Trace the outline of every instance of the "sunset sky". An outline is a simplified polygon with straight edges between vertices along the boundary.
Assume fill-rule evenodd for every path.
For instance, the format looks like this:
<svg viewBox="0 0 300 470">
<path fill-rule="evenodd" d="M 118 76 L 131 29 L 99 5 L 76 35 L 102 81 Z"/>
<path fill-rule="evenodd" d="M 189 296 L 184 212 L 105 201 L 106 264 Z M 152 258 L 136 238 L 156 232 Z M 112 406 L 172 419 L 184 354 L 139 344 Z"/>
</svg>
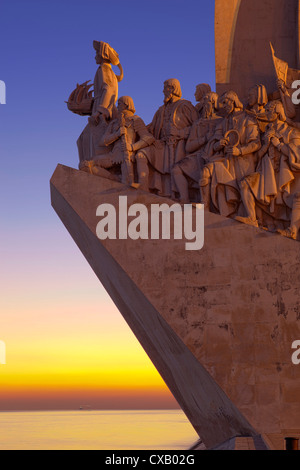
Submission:
<svg viewBox="0 0 300 470">
<path fill-rule="evenodd" d="M 55 0 L 1 0 L 0 61 L 0 79 L 7 84 L 7 105 L 0 105 L 0 206 L 1 227 L 0 236 L 0 339 L 6 343 L 6 365 L 0 365 L 0 410 L 33 409 L 77 409 L 82 405 L 89 405 L 93 408 L 175 408 L 177 404 L 152 364 L 52 208 L 50 202 L 49 181 L 58 163 L 77 168 L 78 160 L 76 141 L 86 123 L 86 119 L 70 113 L 64 103 L 77 84 L 94 78 L 96 67 L 92 44 L 94 39 L 110 43 L 119 54 L 125 77 L 119 87 L 119 95 L 133 96 L 137 114 L 148 124 L 163 100 L 163 82 L 168 78 L 179 78 L 184 97 L 194 103 L 195 86 L 203 81 L 215 88 L 214 57 L 214 0 L 153 0 L 149 1 Z"/>
</svg>

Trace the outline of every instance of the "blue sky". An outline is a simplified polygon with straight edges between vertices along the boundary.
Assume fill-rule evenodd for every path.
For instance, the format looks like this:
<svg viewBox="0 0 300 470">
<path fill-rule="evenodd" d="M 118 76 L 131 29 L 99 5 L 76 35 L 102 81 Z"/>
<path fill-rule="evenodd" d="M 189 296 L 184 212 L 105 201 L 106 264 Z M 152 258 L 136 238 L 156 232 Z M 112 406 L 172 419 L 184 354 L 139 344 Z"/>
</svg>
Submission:
<svg viewBox="0 0 300 470">
<path fill-rule="evenodd" d="M 92 44 L 93 39 L 107 41 L 118 51 L 124 71 L 124 79 L 119 86 L 119 95 L 129 95 L 133 97 L 138 114 L 148 123 L 162 102 L 162 84 L 165 79 L 173 77 L 180 80 L 184 98 L 194 101 L 195 85 L 200 82 L 215 83 L 214 60 L 214 2 L 198 0 L 129 1 L 75 0 L 46 1 L 28 0 L 1 0 L 0 63 L 0 79 L 5 81 L 7 89 L 7 104 L 0 106 L 1 191 L 5 193 L 13 190 L 11 200 L 16 210 L 21 201 L 27 205 L 18 215 L 18 221 L 24 217 L 33 224 L 48 220 L 49 212 L 47 183 L 57 163 L 76 167 L 78 163 L 76 141 L 87 120 L 69 112 L 64 102 L 78 82 L 93 79 L 96 69 Z M 1 208 L 11 220 L 11 206 L 6 204 Z"/>
<path fill-rule="evenodd" d="M 49 181 L 58 162 L 76 168 L 78 164 L 76 141 L 86 123 L 86 119 L 68 112 L 65 102 L 77 83 L 93 80 L 96 70 L 92 40 L 109 42 L 118 52 L 124 71 L 124 78 L 119 87 L 119 95 L 133 96 L 137 113 L 148 123 L 163 100 L 163 82 L 168 78 L 180 79 L 184 99 L 194 102 L 195 85 L 202 82 L 210 83 L 214 90 L 215 84 L 214 55 L 214 1 L 192 0 L 135 1 L 67 0 L 38 1 L 34 0 L 1 0 L 0 9 L 1 24 L 0 37 L 0 80 L 5 81 L 7 90 L 7 105 L 0 105 L 0 215 L 1 219 L 0 246 L 1 267 L 0 272 L 1 298 L 25 295 L 26 309 L 30 309 L 30 300 L 38 297 L 41 304 L 50 296 L 55 299 L 64 290 L 69 293 L 72 303 L 86 294 L 97 302 L 107 301 L 106 294 L 50 205 Z M 5 338 L 5 328 L 1 322 L 1 308 L 0 304 L 0 340 Z M 26 278 L 26 296 L 21 285 Z M 15 320 L 18 329 L 18 315 Z"/>
</svg>

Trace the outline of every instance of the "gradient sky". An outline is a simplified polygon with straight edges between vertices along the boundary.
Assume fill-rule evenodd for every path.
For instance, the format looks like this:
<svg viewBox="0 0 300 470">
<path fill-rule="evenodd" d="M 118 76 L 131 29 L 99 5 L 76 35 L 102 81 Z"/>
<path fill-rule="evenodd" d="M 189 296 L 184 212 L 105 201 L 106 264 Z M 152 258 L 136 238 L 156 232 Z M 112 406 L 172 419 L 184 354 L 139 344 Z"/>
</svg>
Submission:
<svg viewBox="0 0 300 470">
<path fill-rule="evenodd" d="M 5 81 L 7 89 L 7 105 L 0 105 L 0 215 L 1 219 L 0 242 L 0 339 L 6 343 L 7 365 L 0 365 L 0 410 L 17 409 L 76 409 L 85 403 L 95 408 L 174 408 L 177 404 L 136 339 L 50 205 L 49 181 L 58 163 L 77 168 L 78 160 L 76 141 L 86 123 L 86 119 L 70 113 L 64 103 L 76 85 L 94 77 L 96 69 L 92 44 L 94 39 L 110 43 L 119 54 L 125 77 L 119 87 L 119 95 L 133 96 L 137 113 L 148 123 L 163 100 L 163 81 L 168 78 L 180 79 L 184 99 L 194 102 L 195 85 L 204 81 L 215 87 L 214 56 L 214 0 L 153 0 L 149 1 L 55 0 L 1 0 L 0 61 L 0 80 Z"/>
</svg>

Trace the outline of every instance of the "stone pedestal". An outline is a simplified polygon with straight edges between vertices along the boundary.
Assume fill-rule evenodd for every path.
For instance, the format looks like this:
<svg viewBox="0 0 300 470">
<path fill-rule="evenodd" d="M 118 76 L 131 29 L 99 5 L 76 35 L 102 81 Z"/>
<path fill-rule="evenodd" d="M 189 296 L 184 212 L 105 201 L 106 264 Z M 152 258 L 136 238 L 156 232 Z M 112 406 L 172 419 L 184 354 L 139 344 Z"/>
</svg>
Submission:
<svg viewBox="0 0 300 470">
<path fill-rule="evenodd" d="M 97 222 L 96 209 L 101 203 L 109 203 L 117 207 L 119 195 L 128 195 L 128 204 L 141 203 L 148 207 L 152 204 L 175 202 L 129 188 L 120 184 L 59 165 L 51 180 L 51 193 L 52 205 L 151 359 L 207 447 L 213 447 L 236 436 L 251 436 L 267 434 L 269 439 L 276 435 L 282 443 L 286 433 L 298 434 L 300 427 L 300 367 L 292 363 L 292 343 L 300 338 L 300 243 L 295 241 L 209 213 L 205 213 L 205 247 L 199 251 L 185 251 L 185 240 L 99 240 L 96 235 Z"/>
</svg>

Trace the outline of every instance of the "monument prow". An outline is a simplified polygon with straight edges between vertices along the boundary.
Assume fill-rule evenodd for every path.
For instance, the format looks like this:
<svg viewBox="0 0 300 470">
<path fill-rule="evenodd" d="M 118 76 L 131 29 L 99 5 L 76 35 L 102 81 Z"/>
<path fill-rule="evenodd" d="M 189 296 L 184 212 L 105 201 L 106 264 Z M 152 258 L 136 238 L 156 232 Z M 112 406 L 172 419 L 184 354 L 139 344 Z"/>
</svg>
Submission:
<svg viewBox="0 0 300 470">
<path fill-rule="evenodd" d="M 141 203 L 148 205 L 155 203 L 173 204 L 171 200 L 128 188 L 122 184 L 59 165 L 51 180 L 51 195 L 52 205 L 98 277 L 147 353 L 206 446 L 212 448 L 237 436 L 254 436 L 264 434 L 283 434 L 285 429 L 299 430 L 299 392 L 295 374 L 297 370 L 291 360 L 291 347 L 293 340 L 300 336 L 300 318 L 294 306 L 300 305 L 299 291 L 292 285 L 297 276 L 300 253 L 297 242 L 208 212 L 205 215 L 205 247 L 197 252 L 185 251 L 183 240 L 99 240 L 96 231 L 98 221 L 96 210 L 100 203 L 110 203 L 117 207 L 119 195 L 127 194 L 128 204 Z"/>
</svg>

